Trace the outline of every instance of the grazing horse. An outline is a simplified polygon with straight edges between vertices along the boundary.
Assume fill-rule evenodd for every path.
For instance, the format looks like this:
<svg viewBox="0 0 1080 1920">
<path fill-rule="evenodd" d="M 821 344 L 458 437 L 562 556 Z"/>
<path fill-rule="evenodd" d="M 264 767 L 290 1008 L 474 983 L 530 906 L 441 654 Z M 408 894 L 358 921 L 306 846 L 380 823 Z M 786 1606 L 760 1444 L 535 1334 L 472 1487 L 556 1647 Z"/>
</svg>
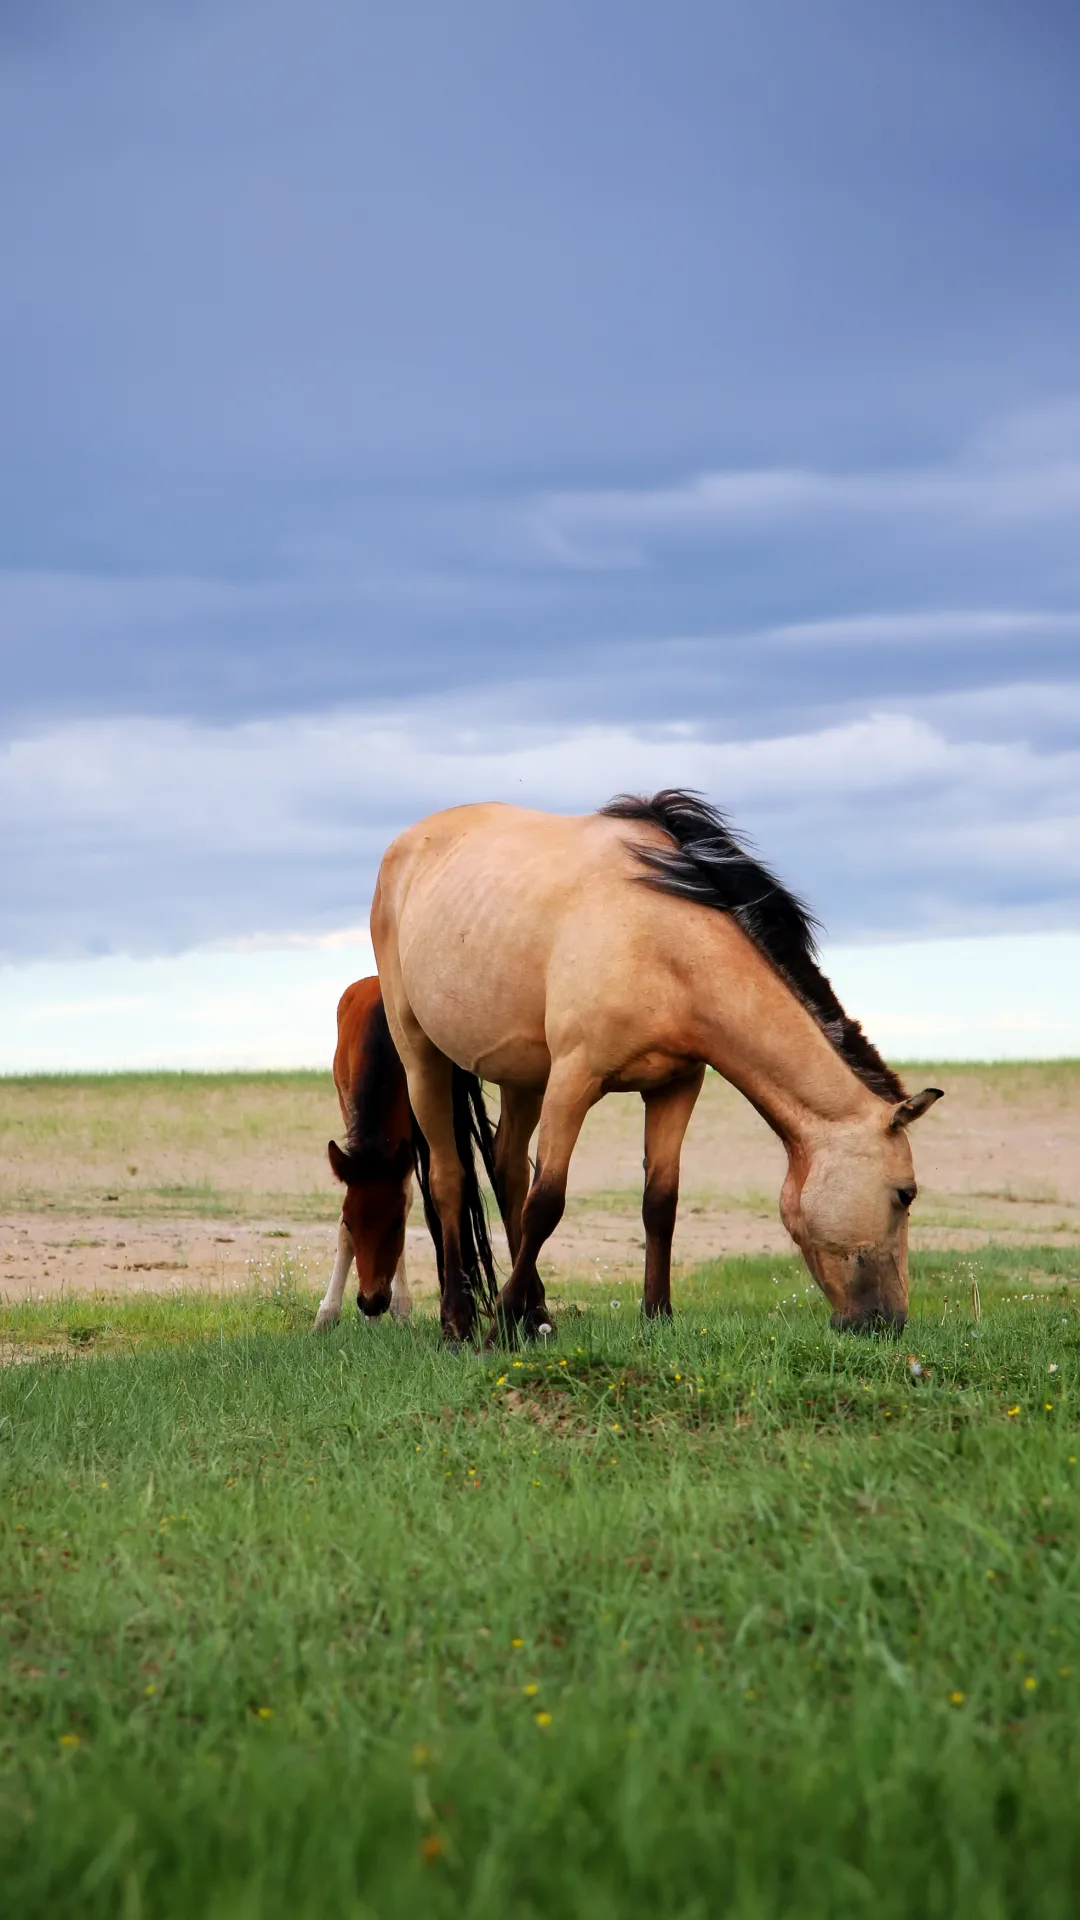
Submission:
<svg viewBox="0 0 1080 1920">
<path fill-rule="evenodd" d="M 670 1314 L 670 1264 L 682 1142 L 708 1064 L 745 1094 L 779 1136 L 789 1161 L 780 1201 L 781 1218 L 833 1308 L 833 1327 L 903 1326 L 907 1310 L 907 1225 L 916 1189 L 907 1129 L 941 1094 L 929 1088 L 911 1097 L 842 1007 L 816 964 L 813 923 L 805 908 L 739 844 L 721 816 L 695 795 L 671 789 L 649 800 L 621 797 L 595 815 L 567 818 L 490 803 L 439 812 L 400 835 L 382 861 L 370 922 L 389 1026 L 406 1072 L 412 1107 L 430 1149 L 430 1188 L 443 1239 L 443 1326 L 459 1339 L 471 1333 L 475 1315 L 458 1241 L 462 1171 L 455 1145 L 451 1091 L 455 1064 L 500 1085 L 503 1106 L 495 1142 L 494 1182 L 514 1264 L 496 1305 L 499 1328 L 533 1334 L 548 1315 L 536 1257 L 563 1213 L 569 1161 L 587 1111 L 609 1091 L 639 1091 L 645 1103 L 645 1314 Z M 535 1174 L 529 1181 L 528 1143 L 539 1122 Z"/>
<path fill-rule="evenodd" d="M 347 1133 L 345 1149 L 330 1140 L 327 1153 L 333 1173 L 346 1185 L 334 1269 L 315 1321 L 317 1331 L 337 1323 L 350 1268 L 355 1258 L 360 1314 L 374 1319 L 389 1309 L 394 1319 L 405 1320 L 411 1309 L 405 1262 L 405 1230 L 416 1172 L 430 1226 L 433 1219 L 426 1144 L 414 1124 L 405 1072 L 388 1028 L 377 976 L 356 981 L 345 990 L 337 1009 L 338 1039 L 332 1072 Z M 477 1220 L 483 1222 L 483 1206 L 472 1160 L 476 1143 L 493 1165 L 490 1129 L 478 1081 L 455 1069 L 453 1091 L 457 1149 L 463 1164 L 463 1218 L 457 1225 L 465 1250 L 466 1295 L 478 1288 L 490 1300 L 495 1290 L 486 1230 L 477 1251 Z"/>
</svg>

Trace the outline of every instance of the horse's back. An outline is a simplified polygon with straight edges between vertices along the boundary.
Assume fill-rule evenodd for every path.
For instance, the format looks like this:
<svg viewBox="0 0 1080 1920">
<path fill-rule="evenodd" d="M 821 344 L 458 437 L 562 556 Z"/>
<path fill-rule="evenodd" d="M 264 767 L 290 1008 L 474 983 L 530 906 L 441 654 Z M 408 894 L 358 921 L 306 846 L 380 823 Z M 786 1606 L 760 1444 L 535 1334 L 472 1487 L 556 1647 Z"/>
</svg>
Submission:
<svg viewBox="0 0 1080 1920">
<path fill-rule="evenodd" d="M 552 815 L 500 804 L 486 804 L 433 815 L 400 835 L 384 860 L 372 916 L 372 932 L 389 999 L 401 1019 L 406 1007 L 430 1039 L 460 1064 L 496 1081 L 543 1086 L 553 1050 L 574 1044 L 574 1029 L 607 1024 L 640 999 L 642 955 L 648 953 L 653 972 L 661 965 L 661 921 L 672 918 L 640 883 L 630 846 L 654 834 L 603 815 Z"/>
<path fill-rule="evenodd" d="M 402 1113 L 394 1116 L 403 1125 L 402 1115 L 407 1112 L 407 1095 L 404 1072 L 388 1029 L 378 975 L 353 982 L 342 995 L 337 1008 L 338 1036 L 333 1068 L 335 1085 L 346 1124 L 350 1123 L 359 1095 L 389 1112 L 400 1107 Z"/>
<path fill-rule="evenodd" d="M 410 912 L 424 911 L 436 896 L 443 907 L 482 905 L 488 890 L 510 910 L 525 900 L 547 916 L 551 904 L 571 902 L 584 891 L 618 883 L 616 862 L 620 843 L 625 845 L 629 837 L 625 824 L 599 814 L 563 815 L 516 807 L 506 803 L 482 803 L 449 809 L 427 817 L 397 836 L 382 859 L 376 893 L 381 919 L 401 932 Z M 622 863 L 620 878 L 630 871 L 628 863 Z"/>
<path fill-rule="evenodd" d="M 373 975 L 351 983 L 342 993 L 337 1008 L 337 1040 L 334 1063 L 334 1077 L 340 1093 L 343 1083 L 350 1084 L 349 1064 L 363 1048 L 374 1010 L 382 1002 L 378 975 Z"/>
</svg>

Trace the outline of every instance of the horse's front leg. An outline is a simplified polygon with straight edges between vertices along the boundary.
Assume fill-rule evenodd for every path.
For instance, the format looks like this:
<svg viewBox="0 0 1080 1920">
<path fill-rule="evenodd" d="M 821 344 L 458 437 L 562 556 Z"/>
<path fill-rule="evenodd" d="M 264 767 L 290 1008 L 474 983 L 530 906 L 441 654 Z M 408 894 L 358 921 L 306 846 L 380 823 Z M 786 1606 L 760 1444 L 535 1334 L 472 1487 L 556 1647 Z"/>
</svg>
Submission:
<svg viewBox="0 0 1080 1920">
<path fill-rule="evenodd" d="M 543 1094 L 534 1090 L 502 1087 L 501 1092 L 501 1111 L 494 1143 L 496 1196 L 507 1237 L 511 1261 L 515 1260 L 520 1246 L 522 1213 L 529 1188 L 530 1174 L 528 1147 L 542 1110 Z"/>
<path fill-rule="evenodd" d="M 686 1130 L 703 1082 L 705 1069 L 702 1065 L 689 1077 L 643 1095 L 645 1107 L 644 1169 L 645 1176 L 642 1215 L 646 1239 L 646 1251 L 643 1311 L 647 1317 L 671 1316 L 670 1278 L 671 1252 L 677 1210 L 681 1152 Z"/>
<path fill-rule="evenodd" d="M 558 1225 L 564 1211 L 568 1166 L 586 1114 L 602 1093 L 601 1083 L 577 1062 L 555 1064 L 542 1101 L 535 1173 L 521 1215 L 520 1238 L 510 1278 L 500 1294 L 496 1312 L 496 1326 L 508 1335 L 518 1328 L 532 1338 L 547 1318 L 546 1302 L 536 1263 L 539 1251 Z"/>
<path fill-rule="evenodd" d="M 354 1255 L 353 1240 L 343 1218 L 339 1224 L 336 1259 L 326 1293 L 318 1308 L 314 1329 L 320 1331 L 337 1324 L 340 1319 L 343 1297 Z"/>
</svg>

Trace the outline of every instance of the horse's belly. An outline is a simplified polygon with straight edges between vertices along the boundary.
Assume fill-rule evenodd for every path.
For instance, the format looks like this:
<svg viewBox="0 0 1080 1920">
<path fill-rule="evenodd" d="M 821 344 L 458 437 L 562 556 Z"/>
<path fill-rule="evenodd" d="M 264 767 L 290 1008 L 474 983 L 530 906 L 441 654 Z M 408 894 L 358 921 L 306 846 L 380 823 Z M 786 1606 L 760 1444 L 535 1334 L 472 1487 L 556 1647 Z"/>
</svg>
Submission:
<svg viewBox="0 0 1080 1920">
<path fill-rule="evenodd" d="M 546 994 L 545 957 L 541 944 L 516 924 L 513 916 L 487 910 L 476 894 L 461 912 L 452 890 L 446 899 L 408 903 L 399 926 L 399 951 L 402 979 L 411 1009 L 428 1038 L 458 1064 L 496 1083 L 543 1088 L 551 1065 L 545 1027 Z"/>
<path fill-rule="evenodd" d="M 471 971 L 444 963 L 435 967 L 403 968 L 403 978 L 411 1008 L 424 1031 L 437 1047 L 460 1065 L 493 1082 L 527 1087 L 544 1087 L 551 1067 L 544 1027 L 542 998 L 535 1019 L 527 1019 L 518 991 L 509 991 L 494 969 Z"/>
</svg>

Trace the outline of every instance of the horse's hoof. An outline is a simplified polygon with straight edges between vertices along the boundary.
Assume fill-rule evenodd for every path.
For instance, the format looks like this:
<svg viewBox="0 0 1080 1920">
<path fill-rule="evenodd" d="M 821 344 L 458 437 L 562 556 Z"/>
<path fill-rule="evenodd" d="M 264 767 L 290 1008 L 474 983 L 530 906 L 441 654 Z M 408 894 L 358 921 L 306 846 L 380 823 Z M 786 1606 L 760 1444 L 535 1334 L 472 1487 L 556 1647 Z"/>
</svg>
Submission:
<svg viewBox="0 0 1080 1920">
<path fill-rule="evenodd" d="M 332 1309 L 320 1306 L 314 1325 L 315 1332 L 321 1332 L 338 1325 L 341 1316 Z"/>
<path fill-rule="evenodd" d="M 485 1350 L 512 1347 L 515 1342 L 515 1336 L 519 1323 L 514 1319 L 509 1319 L 501 1308 L 496 1308 L 482 1344 Z"/>
</svg>

